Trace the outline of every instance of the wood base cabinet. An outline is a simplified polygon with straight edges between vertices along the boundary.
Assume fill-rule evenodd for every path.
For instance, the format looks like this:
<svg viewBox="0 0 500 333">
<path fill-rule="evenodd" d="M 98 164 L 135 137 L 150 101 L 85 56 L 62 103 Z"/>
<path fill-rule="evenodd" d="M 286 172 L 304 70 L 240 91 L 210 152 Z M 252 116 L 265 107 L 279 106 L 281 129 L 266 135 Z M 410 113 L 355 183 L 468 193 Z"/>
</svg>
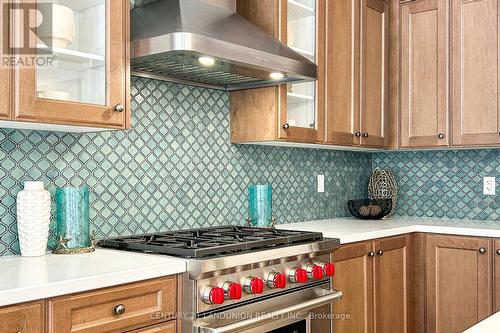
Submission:
<svg viewBox="0 0 500 333">
<path fill-rule="evenodd" d="M 494 313 L 500 311 L 500 239 L 495 239 L 494 242 L 494 252 L 493 254 L 494 258 L 493 262 L 494 268 L 493 285 L 494 289 L 493 306 L 493 311 Z"/>
<path fill-rule="evenodd" d="M 333 287 L 342 291 L 344 296 L 341 302 L 335 303 L 333 308 L 335 314 L 349 315 L 349 319 L 344 320 L 336 319 L 333 323 L 334 332 L 362 332 L 399 333 L 408 332 L 409 322 L 408 314 L 409 298 L 410 293 L 409 284 L 409 236 L 405 235 L 377 240 L 346 245 L 332 254 L 332 259 L 336 265 L 336 274 L 333 280 Z"/>
<path fill-rule="evenodd" d="M 461 332 L 492 314 L 492 258 L 490 254 L 492 249 L 492 240 L 488 238 L 465 237 L 442 235 L 428 235 L 426 241 L 426 282 L 427 286 L 426 299 L 427 333 L 452 333 Z"/>
<path fill-rule="evenodd" d="M 0 333 L 15 333 L 19 332 L 26 333 L 42 333 L 45 329 L 45 301 L 38 301 L 36 302 L 27 303 L 6 307 L 0 307 Z"/>
</svg>

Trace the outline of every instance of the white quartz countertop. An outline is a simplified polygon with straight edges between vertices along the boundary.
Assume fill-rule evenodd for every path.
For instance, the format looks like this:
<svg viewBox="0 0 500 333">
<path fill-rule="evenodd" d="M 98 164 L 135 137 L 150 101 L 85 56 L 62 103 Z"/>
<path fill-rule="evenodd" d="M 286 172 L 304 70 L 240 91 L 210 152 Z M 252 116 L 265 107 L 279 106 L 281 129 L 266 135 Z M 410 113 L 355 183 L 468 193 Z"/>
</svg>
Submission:
<svg viewBox="0 0 500 333">
<path fill-rule="evenodd" d="M 470 328 L 464 331 L 463 333 L 497 333 L 499 332 L 500 322 L 500 311 L 478 323 Z"/>
<path fill-rule="evenodd" d="M 16 256 L 0 257 L 0 306 L 18 303 L 106 287 L 180 273 L 185 272 L 187 267 L 186 260 L 164 255 L 147 254 L 105 249 L 96 249 L 94 253 L 74 255 L 60 255 L 48 254 L 44 256 L 31 258 Z"/>
<path fill-rule="evenodd" d="M 294 230 L 313 231 L 322 232 L 324 237 L 335 238 L 339 238 L 342 245 L 343 244 L 415 232 L 435 233 L 461 235 L 488 237 L 500 237 L 500 221 L 483 221 L 457 220 L 430 218 L 398 217 L 394 217 L 387 220 L 363 220 L 352 218 L 340 218 L 279 225 L 278 228 Z"/>
</svg>

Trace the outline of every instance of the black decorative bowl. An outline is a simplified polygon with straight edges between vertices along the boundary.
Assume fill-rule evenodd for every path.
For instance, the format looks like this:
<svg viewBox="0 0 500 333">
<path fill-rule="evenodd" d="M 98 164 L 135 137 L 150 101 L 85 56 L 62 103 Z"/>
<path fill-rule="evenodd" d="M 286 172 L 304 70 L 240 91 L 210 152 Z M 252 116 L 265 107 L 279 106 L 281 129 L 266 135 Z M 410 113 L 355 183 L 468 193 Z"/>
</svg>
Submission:
<svg viewBox="0 0 500 333">
<path fill-rule="evenodd" d="M 356 200 L 348 200 L 348 207 L 351 214 L 355 217 L 362 219 L 380 219 L 389 214 L 392 208 L 392 199 L 380 199 L 376 200 L 364 199 L 360 199 Z"/>
</svg>

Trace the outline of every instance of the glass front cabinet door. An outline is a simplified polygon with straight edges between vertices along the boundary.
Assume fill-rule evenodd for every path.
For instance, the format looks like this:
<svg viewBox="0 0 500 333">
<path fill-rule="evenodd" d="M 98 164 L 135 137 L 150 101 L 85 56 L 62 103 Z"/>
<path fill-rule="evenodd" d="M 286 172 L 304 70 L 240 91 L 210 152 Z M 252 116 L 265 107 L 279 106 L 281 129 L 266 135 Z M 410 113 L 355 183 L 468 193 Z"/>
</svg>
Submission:
<svg viewBox="0 0 500 333">
<path fill-rule="evenodd" d="M 324 131 L 324 65 L 324 58 L 325 54 L 324 47 L 325 21 L 325 0 L 280 0 L 281 14 L 280 36 L 282 41 L 295 51 L 318 65 L 317 81 L 297 84 L 289 84 L 280 88 L 280 139 L 305 142 L 322 142 Z"/>
<path fill-rule="evenodd" d="M 18 10 L 14 10 L 15 31 L 13 35 L 19 49 L 18 56 L 21 60 L 33 53 L 34 63 L 18 64 L 15 73 L 15 108 L 13 120 L 27 122 L 69 125 L 94 128 L 112 128 L 121 129 L 130 127 L 129 96 L 128 43 L 129 35 L 129 1 L 119 0 L 56 0 L 49 1 L 39 0 L 35 2 L 20 0 Z M 26 10 L 26 4 L 34 5 L 34 10 Z"/>
</svg>

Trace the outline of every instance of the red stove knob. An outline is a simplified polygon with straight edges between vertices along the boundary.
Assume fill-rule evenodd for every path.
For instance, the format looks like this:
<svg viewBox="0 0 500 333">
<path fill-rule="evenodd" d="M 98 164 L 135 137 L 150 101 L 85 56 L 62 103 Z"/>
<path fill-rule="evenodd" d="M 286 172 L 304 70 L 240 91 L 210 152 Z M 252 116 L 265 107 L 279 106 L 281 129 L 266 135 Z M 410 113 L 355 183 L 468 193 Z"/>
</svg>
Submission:
<svg viewBox="0 0 500 333">
<path fill-rule="evenodd" d="M 331 277 L 334 276 L 335 272 L 335 266 L 334 264 L 330 262 L 326 262 L 321 265 L 322 266 L 324 275 L 327 276 Z"/>
<path fill-rule="evenodd" d="M 242 288 L 240 284 L 228 281 L 227 281 L 223 284 L 222 288 L 224 289 L 225 294 L 225 298 L 229 300 L 237 300 L 241 299 L 242 293 Z"/>
<path fill-rule="evenodd" d="M 208 286 L 204 289 L 202 297 L 204 302 L 208 304 L 223 304 L 225 296 L 224 295 L 224 289 L 219 287 L 212 286 Z"/>
<path fill-rule="evenodd" d="M 307 275 L 309 278 L 310 279 L 319 280 L 323 278 L 323 270 L 321 266 L 314 264 L 310 264 L 306 266 Z"/>
<path fill-rule="evenodd" d="M 305 283 L 307 280 L 307 273 L 304 269 L 296 267 L 292 267 L 289 271 L 288 275 L 289 279 L 292 283 Z"/>
<path fill-rule="evenodd" d="M 244 285 L 244 289 L 246 293 L 251 294 L 259 294 L 263 293 L 264 288 L 264 284 L 262 279 L 257 277 L 250 276 L 245 279 Z"/>
<path fill-rule="evenodd" d="M 277 272 L 270 272 L 267 278 L 267 283 L 270 288 L 279 288 L 281 289 L 286 287 L 286 277 L 284 274 Z"/>
</svg>

